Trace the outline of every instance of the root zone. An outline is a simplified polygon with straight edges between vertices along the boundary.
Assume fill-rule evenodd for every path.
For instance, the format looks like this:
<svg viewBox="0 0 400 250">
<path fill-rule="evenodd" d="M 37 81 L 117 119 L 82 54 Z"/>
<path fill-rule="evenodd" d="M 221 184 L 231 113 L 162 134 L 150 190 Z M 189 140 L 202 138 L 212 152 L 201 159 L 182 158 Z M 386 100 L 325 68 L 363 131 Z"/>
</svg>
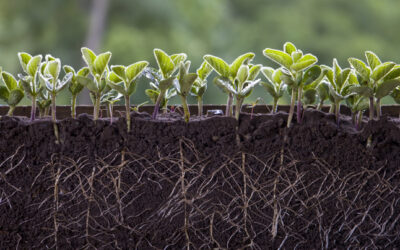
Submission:
<svg viewBox="0 0 400 250">
<path fill-rule="evenodd" d="M 22 248 L 43 248 L 62 249 L 66 248 L 135 249 L 263 249 L 267 248 L 282 249 L 301 247 L 327 249 L 335 247 L 376 248 L 389 248 L 399 243 L 400 219 L 399 184 L 400 170 L 387 170 L 384 165 L 374 170 L 364 168 L 357 171 L 345 171 L 340 167 L 331 165 L 315 155 L 307 162 L 297 159 L 288 150 L 283 156 L 279 150 L 259 156 L 241 152 L 231 155 L 204 155 L 197 151 L 193 143 L 185 138 L 180 138 L 179 146 L 166 155 L 159 152 L 151 158 L 138 155 L 132 152 L 113 152 L 105 157 L 99 157 L 94 161 L 86 157 L 75 159 L 55 154 L 49 163 L 34 167 L 24 164 L 24 154 L 20 149 L 0 164 L 0 212 L 1 216 L 0 239 L 1 248 L 17 245 Z"/>
</svg>

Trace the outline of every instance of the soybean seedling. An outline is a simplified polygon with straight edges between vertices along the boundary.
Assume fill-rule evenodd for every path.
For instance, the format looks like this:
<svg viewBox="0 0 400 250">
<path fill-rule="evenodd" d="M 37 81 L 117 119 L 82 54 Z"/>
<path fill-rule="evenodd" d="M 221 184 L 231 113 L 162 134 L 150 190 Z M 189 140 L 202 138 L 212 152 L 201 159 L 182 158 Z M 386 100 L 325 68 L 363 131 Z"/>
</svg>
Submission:
<svg viewBox="0 0 400 250">
<path fill-rule="evenodd" d="M 396 103 L 399 104 L 400 104 L 400 88 L 398 87 L 396 88 L 392 91 L 391 96 Z M 399 113 L 399 119 L 400 117 L 400 111 Z"/>
<path fill-rule="evenodd" d="M 9 110 L 7 114 L 8 116 L 12 116 L 16 106 L 17 106 L 24 96 L 24 94 L 23 90 L 21 86 L 21 82 L 16 80 L 13 75 L 5 71 L 1 71 L 1 67 L 0 69 L 0 77 L 3 81 L 5 85 L 4 86 L 0 86 L 0 99 L 1 99 L 6 102 L 9 106 Z"/>
<path fill-rule="evenodd" d="M 161 92 L 161 91 L 157 85 L 152 82 L 150 82 L 151 89 L 147 89 L 146 88 L 145 93 L 149 98 L 153 104 L 156 104 L 158 99 Z M 159 104 L 159 107 L 166 112 L 168 103 L 171 98 L 177 95 L 177 92 L 175 88 L 170 88 L 165 92 L 164 96 Z"/>
<path fill-rule="evenodd" d="M 203 113 L 203 96 L 207 88 L 207 79 L 213 69 L 212 68 L 206 61 L 203 61 L 203 62 L 199 68 L 197 69 L 197 73 L 198 77 L 194 83 L 191 90 L 191 95 L 195 96 L 197 100 L 198 104 L 198 116 L 201 116 Z"/>
<path fill-rule="evenodd" d="M 155 103 L 154 111 L 152 117 L 156 119 L 161 105 L 163 102 L 166 106 L 167 101 L 165 99 L 168 93 L 170 98 L 173 93 L 170 89 L 176 79 L 175 71 L 177 70 L 181 62 L 185 61 L 188 56 L 184 53 L 174 54 L 170 56 L 161 49 L 154 49 L 154 55 L 158 65 L 158 71 L 153 69 L 149 69 L 146 73 L 146 77 L 151 79 L 150 85 L 153 90 L 146 90 L 146 94 L 151 98 L 157 96 Z"/>
<path fill-rule="evenodd" d="M 187 96 L 191 90 L 192 86 L 197 78 L 198 77 L 196 73 L 189 73 L 190 65 L 190 61 L 184 62 L 186 63 L 181 62 L 179 69 L 179 74 L 178 81 L 174 81 L 174 85 L 178 95 L 181 97 L 182 104 L 184 111 L 184 116 L 185 122 L 189 122 L 190 116 L 190 114 L 187 102 Z"/>
<path fill-rule="evenodd" d="M 352 86 L 359 85 L 358 80 L 354 72 L 353 72 L 349 75 L 348 82 L 349 84 L 343 90 L 345 95 L 349 95 L 349 97 L 345 100 L 348 107 L 350 108 L 352 116 L 352 121 L 357 130 L 358 130 L 361 124 L 362 119 L 364 111 L 368 109 L 368 98 L 365 97 L 357 94 L 351 94 L 351 90 Z"/>
<path fill-rule="evenodd" d="M 277 111 L 278 103 L 279 99 L 283 96 L 286 86 L 281 79 L 282 71 L 283 70 L 279 69 L 274 70 L 273 68 L 269 67 L 263 67 L 261 71 L 267 80 L 267 82 L 261 82 L 261 84 L 273 98 L 273 106 L 271 112 L 272 113 L 276 113 Z"/>
<path fill-rule="evenodd" d="M 109 116 L 111 121 L 109 122 L 112 123 L 113 121 L 113 108 L 115 103 L 119 101 L 120 101 L 123 96 L 123 94 L 122 94 L 117 91 L 113 89 L 110 89 L 110 90 L 102 95 L 100 102 L 104 104 L 107 108 L 108 117 Z"/>
<path fill-rule="evenodd" d="M 282 66 L 282 73 L 281 80 L 288 86 L 291 91 L 291 104 L 287 123 L 287 127 L 290 127 L 291 121 L 293 116 L 296 97 L 298 101 L 297 108 L 297 119 L 300 124 L 301 120 L 301 104 L 303 89 L 303 87 L 314 82 L 321 74 L 321 68 L 318 66 L 312 66 L 317 62 L 317 58 L 311 54 L 305 54 L 304 56 L 302 51 L 297 49 L 292 43 L 286 42 L 283 47 L 283 51 L 268 48 L 263 51 L 264 56 L 265 56 L 276 63 Z"/>
<path fill-rule="evenodd" d="M 72 78 L 73 74 L 71 72 L 66 74 L 62 80 L 59 79 L 61 68 L 61 63 L 60 59 L 53 57 L 49 55 L 46 55 L 46 61 L 42 64 L 41 69 L 39 73 L 40 80 L 50 94 L 51 98 L 52 121 L 56 123 L 56 97 L 59 92 L 65 88 Z"/>
<path fill-rule="evenodd" d="M 81 68 L 78 72 L 74 72 L 76 71 L 70 66 L 66 65 L 63 67 L 65 74 L 70 73 L 72 74 L 72 78 L 69 85 L 68 84 L 68 89 L 72 96 L 71 101 L 71 116 L 72 118 L 76 118 L 76 102 L 78 94 L 84 89 L 84 85 L 83 85 L 77 80 L 77 76 L 86 77 L 88 76 L 90 72 L 88 67 L 85 67 Z"/>
<path fill-rule="evenodd" d="M 260 64 L 258 65 L 241 65 L 235 78 L 232 86 L 230 81 L 226 80 L 228 78 L 216 78 L 215 83 L 221 87 L 226 89 L 231 95 L 235 97 L 235 117 L 238 121 L 244 99 L 250 95 L 255 86 L 259 83 L 261 79 L 256 79 L 262 67 Z"/>
<path fill-rule="evenodd" d="M 37 104 L 39 111 L 39 117 L 42 118 L 45 116 L 47 116 L 49 113 L 50 107 L 52 102 L 50 93 L 45 89 L 41 91 L 37 99 Z"/>
<path fill-rule="evenodd" d="M 39 69 L 42 59 L 42 55 L 32 56 L 28 53 L 20 52 L 18 55 L 19 61 L 22 68 L 26 75 L 19 74 L 18 76 L 21 81 L 21 85 L 23 88 L 25 93 L 31 100 L 32 105 L 31 106 L 31 114 L 30 119 L 32 122 L 35 118 L 36 110 L 36 99 L 39 94 L 44 88 L 40 83 L 39 78 Z"/>
<path fill-rule="evenodd" d="M 337 124 L 339 124 L 340 107 L 340 103 L 350 97 L 354 93 L 349 93 L 345 91 L 349 85 L 349 81 L 348 80 L 351 73 L 351 69 L 349 68 L 342 69 L 335 58 L 333 61 L 333 67 L 323 66 L 326 70 L 326 76 L 329 81 L 329 94 L 334 104 L 334 108 Z"/>
<path fill-rule="evenodd" d="M 365 54 L 367 60 L 367 64 L 360 60 L 355 58 L 349 58 L 348 61 L 357 74 L 359 85 L 351 87 L 352 91 L 369 99 L 369 118 L 371 121 L 374 117 L 374 109 L 376 106 L 377 118 L 380 119 L 381 113 L 381 99 L 389 94 L 398 86 L 400 86 L 400 80 L 396 79 L 400 76 L 400 67 L 397 67 L 394 62 L 381 62 L 377 55 L 370 51 L 366 51 Z"/>
<path fill-rule="evenodd" d="M 329 98 L 329 82 L 323 80 L 317 85 L 316 89 L 318 98 L 319 98 L 319 102 L 317 106 L 317 110 L 321 110 L 323 106 L 325 101 Z"/>
<path fill-rule="evenodd" d="M 131 107 L 131 110 L 137 112 L 139 112 L 140 107 L 141 107 L 148 103 L 148 101 L 146 101 L 144 102 L 139 104 L 133 107 Z"/>
<path fill-rule="evenodd" d="M 218 57 L 211 55 L 206 55 L 202 58 L 210 65 L 219 76 L 214 79 L 214 83 L 215 83 L 221 88 L 223 92 L 227 94 L 228 96 L 225 115 L 228 116 L 232 116 L 233 92 L 228 90 L 217 83 L 227 83 L 226 86 L 234 86 L 234 80 L 236 79 L 239 69 L 243 64 L 248 65 L 254 57 L 254 53 L 245 53 L 234 60 L 230 65 L 222 59 Z"/>
<path fill-rule="evenodd" d="M 84 46 L 81 50 L 83 58 L 86 63 L 93 78 L 93 79 L 83 76 L 76 76 L 77 81 L 82 85 L 83 85 L 89 90 L 93 97 L 94 104 L 93 119 L 96 120 L 98 119 L 100 110 L 100 101 L 103 94 L 107 85 L 106 81 L 108 70 L 108 64 L 111 58 L 111 52 L 107 52 L 97 55 L 89 49 Z"/>
<path fill-rule="evenodd" d="M 125 109 L 127 125 L 127 130 L 129 134 L 131 129 L 130 108 L 130 97 L 136 90 L 136 86 L 137 80 L 141 75 L 144 70 L 148 65 L 148 62 L 144 61 L 140 61 L 125 67 L 126 66 L 120 65 L 115 65 L 111 66 L 111 71 L 108 75 L 107 80 L 107 84 L 113 89 L 119 93 L 124 97 L 125 103 Z"/>
</svg>

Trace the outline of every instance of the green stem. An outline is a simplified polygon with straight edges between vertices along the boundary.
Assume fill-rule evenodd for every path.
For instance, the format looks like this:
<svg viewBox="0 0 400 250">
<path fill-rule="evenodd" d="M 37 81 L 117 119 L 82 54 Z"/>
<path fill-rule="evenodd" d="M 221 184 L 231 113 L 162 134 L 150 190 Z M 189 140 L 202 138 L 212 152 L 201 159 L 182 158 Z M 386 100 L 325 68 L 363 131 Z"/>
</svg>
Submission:
<svg viewBox="0 0 400 250">
<path fill-rule="evenodd" d="M 381 100 L 382 99 L 378 98 L 376 100 L 376 105 L 377 119 L 379 120 L 381 116 Z"/>
<path fill-rule="evenodd" d="M 7 114 L 8 116 L 12 117 L 13 115 L 14 109 L 15 111 L 15 106 L 11 106 L 10 105 L 9 110 Z"/>
<path fill-rule="evenodd" d="M 101 98 L 100 94 L 96 94 L 95 97 L 94 113 L 93 116 L 95 121 L 99 118 L 100 104 L 100 96 Z"/>
<path fill-rule="evenodd" d="M 114 123 L 113 122 L 113 103 L 109 103 L 107 106 L 109 107 L 107 107 L 109 114 L 110 120 L 110 124 Z"/>
<path fill-rule="evenodd" d="M 302 105 L 301 101 L 302 95 L 302 87 L 299 87 L 298 91 L 297 102 L 297 122 L 300 124 L 302 121 Z"/>
<path fill-rule="evenodd" d="M 161 101 L 162 101 L 164 94 L 165 93 L 161 92 L 160 93 L 157 98 L 154 109 L 152 117 L 154 119 L 156 119 L 157 116 L 159 111 Z"/>
<path fill-rule="evenodd" d="M 318 111 L 321 111 L 323 106 L 324 101 L 322 100 L 321 100 L 318 105 L 317 108 Z"/>
<path fill-rule="evenodd" d="M 288 117 L 287 124 L 287 128 L 289 128 L 290 127 L 294 112 L 295 103 L 296 97 L 296 89 L 294 88 L 292 88 L 291 99 L 291 104 Z"/>
<path fill-rule="evenodd" d="M 71 117 L 75 119 L 76 117 L 76 103 L 77 95 L 73 95 L 72 97 L 71 110 Z"/>
<path fill-rule="evenodd" d="M 36 108 L 36 96 L 32 96 L 32 102 L 31 111 L 31 115 L 30 119 L 31 121 L 35 120 Z"/>
<path fill-rule="evenodd" d="M 242 98 L 236 97 L 235 112 L 235 116 L 236 120 L 239 120 L 240 113 L 244 99 L 245 98 Z"/>
<path fill-rule="evenodd" d="M 54 129 L 54 133 L 56 138 L 56 144 L 60 143 L 59 142 L 59 138 L 58 127 L 56 121 L 56 94 L 54 93 L 51 94 L 52 102 L 52 120 Z"/>
<path fill-rule="evenodd" d="M 277 98 L 274 98 L 273 105 L 273 107 L 271 111 L 272 113 L 276 113 L 277 112 L 277 108 L 278 100 Z"/>
<path fill-rule="evenodd" d="M 374 116 L 374 98 L 372 97 L 370 97 L 369 104 L 369 120 L 373 120 Z"/>
<path fill-rule="evenodd" d="M 184 116 L 185 122 L 189 122 L 190 117 L 190 113 L 187 102 L 186 97 L 187 96 L 182 96 L 181 94 L 181 98 L 184 111 Z"/>
<path fill-rule="evenodd" d="M 339 121 L 340 117 L 339 118 L 340 112 L 340 101 L 336 101 L 335 106 L 335 114 L 337 125 L 339 125 Z"/>
<path fill-rule="evenodd" d="M 226 116 L 231 117 L 232 115 L 232 108 L 233 96 L 230 92 L 228 95 L 226 110 Z"/>
<path fill-rule="evenodd" d="M 130 99 L 129 95 L 125 95 L 125 109 L 127 125 L 127 132 L 129 133 L 131 129 L 131 125 L 130 112 Z"/>
<path fill-rule="evenodd" d="M 363 115 L 363 111 L 360 111 L 359 110 L 358 115 L 356 123 L 356 128 L 358 131 L 361 127 Z"/>
<path fill-rule="evenodd" d="M 198 115 L 199 117 L 202 116 L 203 112 L 203 101 L 202 97 L 198 97 L 197 100 L 198 98 Z"/>
<path fill-rule="evenodd" d="M 335 105 L 333 102 L 330 107 L 329 112 L 330 114 L 334 113 L 335 109 Z"/>
</svg>

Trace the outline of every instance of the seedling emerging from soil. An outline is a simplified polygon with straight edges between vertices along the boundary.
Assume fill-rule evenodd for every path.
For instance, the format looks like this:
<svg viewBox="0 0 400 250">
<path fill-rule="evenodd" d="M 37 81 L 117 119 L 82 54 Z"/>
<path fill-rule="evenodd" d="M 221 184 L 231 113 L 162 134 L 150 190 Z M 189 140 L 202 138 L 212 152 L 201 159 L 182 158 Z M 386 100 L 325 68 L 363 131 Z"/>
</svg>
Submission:
<svg viewBox="0 0 400 250">
<path fill-rule="evenodd" d="M 81 68 L 78 72 L 74 72 L 76 71 L 70 66 L 66 65 L 63 68 L 65 73 L 68 74 L 68 73 L 72 73 L 72 78 L 69 85 L 68 84 L 68 89 L 72 96 L 71 105 L 71 116 L 72 118 L 76 118 L 76 102 L 78 94 L 83 90 L 84 86 L 85 85 L 80 84 L 77 79 L 77 76 L 87 77 L 88 76 L 90 72 L 88 67 L 85 67 Z"/>
<path fill-rule="evenodd" d="M 169 90 L 173 85 L 174 81 L 176 81 L 176 77 L 174 74 L 178 68 L 180 64 L 186 60 L 187 56 L 185 53 L 175 54 L 170 56 L 166 53 L 160 49 L 154 49 L 154 55 L 157 62 L 159 68 L 158 72 L 151 69 L 146 72 L 146 77 L 150 78 L 154 82 L 149 82 L 154 91 L 150 90 L 146 90 L 146 94 L 151 98 L 157 96 L 154 109 L 153 115 L 153 119 L 156 118 L 160 108 L 160 103 L 161 105 L 169 91 L 170 97 L 173 92 Z M 165 104 L 165 106 L 167 102 L 166 100 Z"/>
<path fill-rule="evenodd" d="M 108 75 L 107 82 L 110 87 L 119 93 L 124 97 L 125 103 L 125 107 L 127 126 L 127 130 L 129 134 L 131 129 L 130 108 L 130 97 L 136 90 L 136 81 L 141 75 L 144 70 L 148 65 L 148 62 L 144 61 L 139 62 L 135 63 L 128 66 L 117 65 L 111 66 L 111 71 Z"/>
<path fill-rule="evenodd" d="M 272 113 L 276 113 L 277 111 L 278 103 L 279 99 L 283 96 L 286 86 L 281 79 L 282 71 L 283 70 L 279 69 L 274 70 L 273 68 L 269 67 L 262 67 L 262 72 L 265 77 L 268 81 L 266 82 L 261 82 L 261 84 L 273 98 L 273 107 L 271 111 Z"/>
<path fill-rule="evenodd" d="M 201 64 L 200 68 L 197 69 L 197 73 L 198 77 L 194 83 L 191 90 L 191 94 L 196 97 L 198 104 L 198 116 L 201 116 L 203 113 L 203 96 L 207 88 L 207 79 L 210 74 L 212 71 L 212 67 L 205 61 Z"/>
<path fill-rule="evenodd" d="M 39 117 L 42 118 L 45 116 L 47 116 L 49 113 L 50 107 L 52 102 L 50 93 L 46 90 L 45 89 L 40 92 L 40 93 L 37 100 L 37 103 L 39 111 Z"/>
<path fill-rule="evenodd" d="M 256 79 L 262 67 L 261 65 L 241 65 L 235 78 L 232 86 L 229 80 L 225 80 L 228 78 L 224 78 L 218 77 L 216 80 L 216 84 L 228 90 L 231 95 L 235 97 L 235 117 L 238 121 L 244 99 L 249 96 L 254 88 L 260 81 L 260 79 Z"/>
<path fill-rule="evenodd" d="M 226 113 L 225 111 L 226 116 L 232 116 L 232 108 L 233 96 L 234 96 L 232 91 L 225 88 L 224 85 L 232 87 L 236 84 L 234 82 L 238 74 L 239 69 L 243 64 L 245 65 L 249 64 L 254 57 L 254 53 L 246 53 L 236 58 L 230 65 L 220 58 L 210 55 L 204 55 L 204 59 L 216 72 L 220 76 L 214 79 L 214 83 L 223 90 L 226 94 L 227 92 L 228 96 L 226 108 Z M 222 83 L 228 83 L 226 84 L 221 84 Z"/>
<path fill-rule="evenodd" d="M 342 69 L 339 65 L 336 59 L 333 59 L 333 64 L 332 68 L 328 67 L 329 66 L 324 66 L 325 69 L 327 69 L 326 76 L 329 81 L 329 93 L 334 104 L 335 115 L 337 123 L 339 124 L 340 107 L 340 103 L 350 97 L 352 93 L 347 94 L 345 90 L 349 85 L 348 79 L 352 70 L 349 68 Z"/>
<path fill-rule="evenodd" d="M 5 85 L 4 86 L 0 86 L 0 99 L 4 100 L 9 106 L 9 110 L 7 114 L 9 116 L 13 116 L 13 112 L 15 108 L 22 99 L 24 97 L 24 93 L 22 88 L 21 86 L 21 82 L 16 80 L 13 75 L 5 71 L 1 71 L 1 67 L 0 69 L 0 77 L 3 81 Z"/>
<path fill-rule="evenodd" d="M 46 60 L 41 66 L 41 71 L 43 71 L 39 73 L 40 80 L 50 94 L 51 95 L 52 109 L 51 107 L 52 113 L 52 119 L 54 123 L 56 120 L 56 97 L 59 92 L 64 89 L 71 80 L 73 75 L 71 72 L 67 73 L 62 80 L 58 80 L 60 73 L 61 67 L 61 63 L 60 59 L 47 55 Z"/>
<path fill-rule="evenodd" d="M 327 100 L 329 97 L 329 84 L 327 81 L 323 80 L 317 85 L 316 89 L 319 100 L 319 103 L 317 107 L 317 110 L 321 110 L 324 104 L 325 100 Z"/>
<path fill-rule="evenodd" d="M 36 99 L 39 94 L 44 88 L 40 83 L 39 78 L 39 69 L 42 59 L 42 55 L 38 55 L 33 57 L 28 53 L 20 52 L 18 55 L 20 64 L 22 68 L 26 75 L 19 74 L 18 76 L 21 80 L 21 84 L 27 96 L 30 97 L 32 103 L 31 108 L 31 116 L 30 118 L 32 122 L 35 119 L 36 107 Z"/>
<path fill-rule="evenodd" d="M 365 54 L 368 65 L 356 58 L 349 58 L 348 60 L 350 64 L 356 71 L 358 78 L 359 85 L 351 88 L 352 91 L 369 99 L 369 118 L 371 121 L 374 117 L 374 108 L 376 103 L 377 117 L 379 119 L 381 115 L 381 99 L 389 94 L 398 86 L 400 86 L 400 80 L 396 79 L 400 76 L 400 68 L 396 66 L 396 64 L 392 62 L 388 62 L 382 63 L 378 57 L 373 52 L 367 51 Z"/>
<path fill-rule="evenodd" d="M 296 97 L 298 101 L 297 108 L 297 116 L 298 122 L 301 122 L 301 104 L 303 87 L 314 82 L 321 75 L 321 70 L 319 66 L 310 67 L 317 62 L 317 58 L 311 54 L 307 54 L 303 55 L 302 51 L 297 49 L 292 43 L 288 42 L 283 45 L 283 51 L 268 48 L 263 51 L 264 56 L 277 63 L 283 67 L 281 79 L 291 90 L 291 103 L 287 125 L 287 127 L 290 127 L 291 121 L 293 116 Z"/>
<path fill-rule="evenodd" d="M 391 96 L 396 103 L 399 104 L 400 104 L 400 88 L 398 87 L 396 88 L 395 88 L 391 94 Z M 400 117 L 400 111 L 399 113 L 399 119 Z"/>
<path fill-rule="evenodd" d="M 189 122 L 190 116 L 189 107 L 188 109 L 187 100 L 187 96 L 189 93 L 194 83 L 197 78 L 198 77 L 196 73 L 189 73 L 190 65 L 190 61 L 185 62 L 187 63 L 181 63 L 179 69 L 179 74 L 178 81 L 174 81 L 175 88 L 177 92 L 177 93 L 181 98 L 182 103 L 184 111 L 184 118 L 186 122 Z"/>
<path fill-rule="evenodd" d="M 359 85 L 358 80 L 353 71 L 349 76 L 348 81 L 349 85 L 348 86 L 344 88 L 344 94 L 349 96 L 350 97 L 346 98 L 346 103 L 349 108 L 350 108 L 352 115 L 352 121 L 356 128 L 359 130 L 362 119 L 364 111 L 368 109 L 369 101 L 368 103 L 368 98 L 365 97 L 357 94 L 351 94 L 351 90 L 352 86 L 356 86 Z"/>
<path fill-rule="evenodd" d="M 106 106 L 107 108 L 107 113 L 109 118 L 110 116 L 110 123 L 114 122 L 113 121 L 113 107 L 116 102 L 120 101 L 123 96 L 123 94 L 122 94 L 117 91 L 113 89 L 109 89 L 111 90 L 102 95 L 101 100 L 100 102 Z"/>
<path fill-rule="evenodd" d="M 85 47 L 81 49 L 82 55 L 84 60 L 88 66 L 90 72 L 93 77 L 93 79 L 83 76 L 76 76 L 77 81 L 81 84 L 85 86 L 92 94 L 94 98 L 94 108 L 93 119 L 96 120 L 98 119 L 100 110 L 100 100 L 103 93 L 107 85 L 106 80 L 108 68 L 108 64 L 111 58 L 111 52 L 107 52 L 97 55 L 89 49 Z"/>
</svg>

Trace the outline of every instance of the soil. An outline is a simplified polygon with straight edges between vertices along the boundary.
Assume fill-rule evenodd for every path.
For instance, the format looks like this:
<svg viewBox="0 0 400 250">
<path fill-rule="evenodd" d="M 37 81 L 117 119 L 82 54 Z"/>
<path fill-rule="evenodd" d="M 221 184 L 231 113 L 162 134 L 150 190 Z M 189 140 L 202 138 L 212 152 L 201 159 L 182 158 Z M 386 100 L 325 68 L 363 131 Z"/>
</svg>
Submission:
<svg viewBox="0 0 400 250">
<path fill-rule="evenodd" d="M 84 248 L 99 249 L 238 249 L 397 249 L 400 245 L 400 123 L 398 119 L 385 116 L 378 121 L 364 122 L 360 131 L 356 130 L 347 116 L 343 116 L 338 127 L 334 115 L 307 109 L 301 124 L 294 122 L 290 129 L 286 128 L 287 113 L 267 114 L 241 114 L 239 121 L 228 117 L 194 117 L 186 124 L 180 114 L 163 114 L 155 121 L 146 113 L 132 113 L 132 131 L 127 134 L 125 118 L 101 119 L 94 123 L 90 115 L 82 114 L 75 119 L 67 118 L 57 122 L 60 136 L 58 144 L 54 134 L 52 121 L 44 119 L 31 122 L 26 117 L 1 117 L 0 123 L 0 249 L 79 249 Z"/>
</svg>

